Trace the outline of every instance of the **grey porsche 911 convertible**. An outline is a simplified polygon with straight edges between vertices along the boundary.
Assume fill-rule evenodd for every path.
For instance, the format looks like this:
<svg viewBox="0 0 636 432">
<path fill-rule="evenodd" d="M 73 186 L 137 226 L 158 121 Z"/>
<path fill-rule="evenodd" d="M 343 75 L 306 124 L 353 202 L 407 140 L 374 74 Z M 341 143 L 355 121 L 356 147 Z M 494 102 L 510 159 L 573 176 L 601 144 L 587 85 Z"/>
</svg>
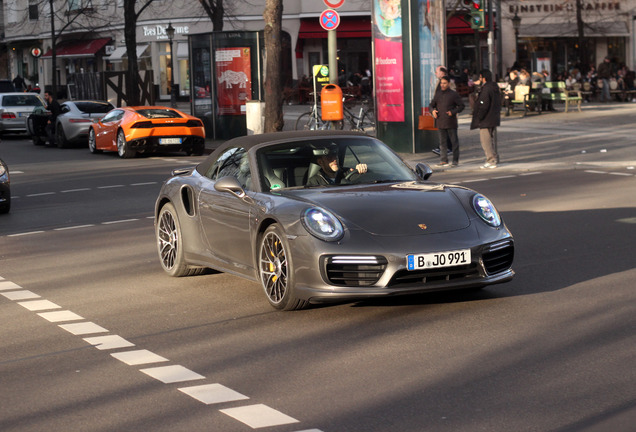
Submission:
<svg viewBox="0 0 636 432">
<path fill-rule="evenodd" d="M 159 258 L 163 269 L 173 277 L 199 274 L 208 267 L 260 282 L 271 305 L 282 310 L 301 309 L 311 304 L 433 291 L 475 288 L 510 281 L 513 277 L 514 240 L 493 204 L 485 196 L 465 187 L 434 183 L 428 180 L 432 172 L 426 164 L 418 164 L 414 171 L 387 146 L 377 139 L 359 133 L 336 131 L 303 131 L 246 136 L 226 141 L 197 167 L 175 170 L 162 187 L 156 203 L 155 228 Z"/>
</svg>

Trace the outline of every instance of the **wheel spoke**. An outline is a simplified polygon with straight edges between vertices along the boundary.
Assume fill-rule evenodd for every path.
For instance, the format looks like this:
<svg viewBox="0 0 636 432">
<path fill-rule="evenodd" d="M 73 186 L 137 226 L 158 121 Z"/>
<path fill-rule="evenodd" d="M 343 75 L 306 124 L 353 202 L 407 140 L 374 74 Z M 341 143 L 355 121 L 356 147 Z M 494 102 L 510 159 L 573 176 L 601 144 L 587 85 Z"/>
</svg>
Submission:
<svg viewBox="0 0 636 432">
<path fill-rule="evenodd" d="M 262 283 L 267 296 L 274 304 L 282 301 L 287 289 L 287 260 L 285 250 L 279 237 L 275 233 L 271 232 L 262 240 L 259 266 Z"/>
</svg>

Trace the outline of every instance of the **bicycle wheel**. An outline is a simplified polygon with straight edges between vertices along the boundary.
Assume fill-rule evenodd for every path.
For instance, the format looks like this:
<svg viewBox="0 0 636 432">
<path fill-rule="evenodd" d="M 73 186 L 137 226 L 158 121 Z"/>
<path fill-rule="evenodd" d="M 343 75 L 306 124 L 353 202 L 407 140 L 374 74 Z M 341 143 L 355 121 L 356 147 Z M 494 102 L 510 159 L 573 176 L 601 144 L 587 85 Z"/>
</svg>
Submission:
<svg viewBox="0 0 636 432">
<path fill-rule="evenodd" d="M 369 135 L 376 135 L 376 130 L 375 115 L 373 110 L 366 110 L 363 114 L 359 124 L 359 130 Z"/>
<path fill-rule="evenodd" d="M 318 118 L 318 120 L 314 117 L 312 112 L 307 112 L 300 115 L 297 120 L 295 126 L 295 130 L 314 130 L 321 129 L 321 122 Z"/>
</svg>

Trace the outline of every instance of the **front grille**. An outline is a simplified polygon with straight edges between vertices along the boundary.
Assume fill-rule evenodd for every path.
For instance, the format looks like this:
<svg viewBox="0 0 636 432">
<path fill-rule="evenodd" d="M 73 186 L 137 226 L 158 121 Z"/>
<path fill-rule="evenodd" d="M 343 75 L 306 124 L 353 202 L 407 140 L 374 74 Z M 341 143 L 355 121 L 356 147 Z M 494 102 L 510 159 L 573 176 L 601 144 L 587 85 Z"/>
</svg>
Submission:
<svg viewBox="0 0 636 432">
<path fill-rule="evenodd" d="M 512 240 L 506 240 L 500 242 L 494 243 L 488 246 L 484 251 L 482 256 L 485 269 L 488 275 L 499 273 L 507 270 L 511 268 L 514 256 L 514 244 Z"/>
<path fill-rule="evenodd" d="M 368 256 L 332 256 L 324 259 L 324 273 L 329 283 L 336 286 L 370 286 L 376 284 L 386 269 L 387 262 L 384 257 Z"/>
<path fill-rule="evenodd" d="M 474 263 L 461 266 L 436 269 L 411 271 L 404 269 L 395 273 L 388 285 L 390 287 L 397 287 L 403 285 L 432 284 L 443 282 L 458 281 L 464 279 L 479 278 L 479 273 L 478 266 Z"/>
</svg>

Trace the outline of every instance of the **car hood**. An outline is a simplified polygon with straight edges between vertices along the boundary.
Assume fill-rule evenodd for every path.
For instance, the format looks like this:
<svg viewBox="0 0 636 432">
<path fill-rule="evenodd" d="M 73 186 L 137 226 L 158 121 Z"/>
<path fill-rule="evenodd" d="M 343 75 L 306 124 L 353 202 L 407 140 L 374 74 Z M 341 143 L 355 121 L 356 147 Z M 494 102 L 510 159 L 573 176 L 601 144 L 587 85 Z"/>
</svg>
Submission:
<svg viewBox="0 0 636 432">
<path fill-rule="evenodd" d="M 363 185 L 341 187 L 287 190 L 278 192 L 282 195 L 322 207 L 334 213 L 351 229 L 361 229 L 377 236 L 408 236 L 434 234 L 465 229 L 470 225 L 470 220 L 463 206 L 455 194 L 447 187 L 442 185 L 413 182 L 395 184 Z"/>
</svg>

